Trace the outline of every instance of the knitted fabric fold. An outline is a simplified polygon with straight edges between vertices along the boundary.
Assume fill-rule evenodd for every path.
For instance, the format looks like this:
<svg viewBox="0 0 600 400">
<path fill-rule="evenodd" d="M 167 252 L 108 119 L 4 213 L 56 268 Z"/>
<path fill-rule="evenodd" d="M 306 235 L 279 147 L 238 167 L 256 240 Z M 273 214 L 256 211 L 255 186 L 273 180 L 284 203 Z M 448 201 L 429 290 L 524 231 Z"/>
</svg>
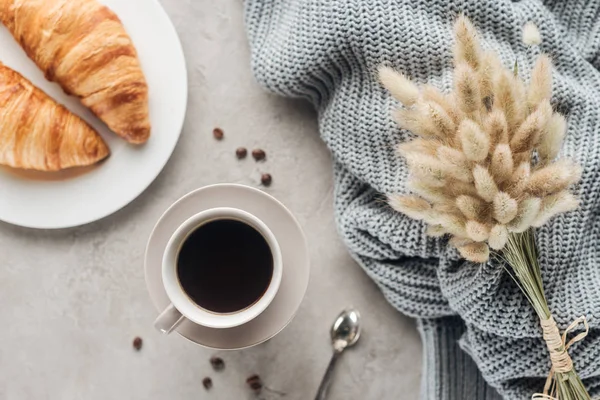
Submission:
<svg viewBox="0 0 600 400">
<path fill-rule="evenodd" d="M 449 317 L 434 319 L 419 319 L 418 327 L 423 343 L 423 378 L 421 384 L 421 400 L 438 399 L 443 400 L 466 399 L 489 400 L 501 400 L 501 395 L 488 385 L 478 372 L 477 367 L 469 355 L 460 349 L 459 341 L 466 329 L 463 321 L 458 317 Z"/>
<path fill-rule="evenodd" d="M 309 100 L 318 111 L 320 133 L 334 157 L 335 203 L 337 227 L 354 258 L 380 287 L 387 300 L 401 312 L 423 320 L 420 329 L 425 346 L 424 395 L 426 399 L 487 399 L 494 390 L 478 389 L 481 376 L 506 399 L 523 399 L 540 390 L 551 366 L 536 316 L 522 293 L 497 264 L 477 265 L 465 262 L 442 240 L 426 237 L 424 225 L 392 211 L 385 203 L 385 193 L 406 193 L 407 167 L 394 151 L 397 145 L 414 137 L 411 133 L 397 128 L 389 113 L 397 105 L 376 80 L 376 68 L 384 63 L 423 83 L 429 83 L 447 92 L 452 87 L 452 24 L 459 13 L 464 12 L 480 30 L 483 47 L 497 51 L 505 65 L 512 66 L 516 60 L 526 79 L 539 50 L 551 55 L 555 66 L 552 105 L 567 117 L 569 127 L 561 154 L 574 159 L 583 166 L 582 182 L 574 192 L 582 199 L 579 211 L 560 216 L 536 232 L 547 300 L 561 330 L 582 314 L 588 317 L 591 333 L 568 351 L 592 396 L 600 393 L 600 250 L 600 35 L 600 0 L 511 1 L 479 0 L 246 0 L 245 13 L 254 73 L 260 84 L 274 93 Z M 543 40 L 540 50 L 527 47 L 521 43 L 522 26 L 531 20 L 539 27 Z M 447 360 L 447 356 L 458 360 L 453 368 L 437 368 L 429 360 Z M 473 390 L 443 383 L 469 379 L 477 383 Z M 459 341 L 457 346 L 435 344 Z"/>
</svg>

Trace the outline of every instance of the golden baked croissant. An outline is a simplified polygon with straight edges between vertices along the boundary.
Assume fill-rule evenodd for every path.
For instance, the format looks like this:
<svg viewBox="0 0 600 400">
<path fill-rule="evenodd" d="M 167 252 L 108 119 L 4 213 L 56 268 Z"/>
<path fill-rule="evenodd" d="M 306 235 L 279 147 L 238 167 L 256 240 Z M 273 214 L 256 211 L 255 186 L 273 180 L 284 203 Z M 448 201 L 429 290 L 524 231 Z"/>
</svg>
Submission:
<svg viewBox="0 0 600 400">
<path fill-rule="evenodd" d="M 91 165 L 109 156 L 109 150 L 99 134 L 90 127 L 87 123 L 51 98 L 18 73 L 0 63 L 0 164 L 16 168 L 32 169 L 42 171 L 56 171 L 70 167 Z"/>
<path fill-rule="evenodd" d="M 139 63 L 136 50 L 117 15 L 108 8 L 95 0 L 0 0 L 0 18 L 27 54 L 42 70 L 48 80 L 59 82 L 66 93 L 75 95 L 116 133 L 132 143 L 144 143 L 150 135 L 150 125 L 148 107 L 148 87 Z"/>
</svg>

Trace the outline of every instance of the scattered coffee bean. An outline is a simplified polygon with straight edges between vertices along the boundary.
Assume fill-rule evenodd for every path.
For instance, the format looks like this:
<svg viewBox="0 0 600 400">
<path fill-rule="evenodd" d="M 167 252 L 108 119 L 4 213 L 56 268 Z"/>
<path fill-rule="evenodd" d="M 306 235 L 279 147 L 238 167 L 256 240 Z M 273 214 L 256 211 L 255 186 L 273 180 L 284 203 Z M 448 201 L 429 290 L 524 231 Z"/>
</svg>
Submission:
<svg viewBox="0 0 600 400">
<path fill-rule="evenodd" d="M 210 390 L 212 387 L 213 386 L 212 379 L 208 377 L 205 377 L 202 382 L 203 385 L 206 390 Z"/>
<path fill-rule="evenodd" d="M 246 382 L 252 390 L 256 392 L 257 393 L 261 391 L 263 387 L 263 384 L 261 378 L 257 375 L 256 374 L 247 378 Z"/>
<path fill-rule="evenodd" d="M 214 138 L 217 140 L 222 140 L 224 137 L 224 131 L 220 128 L 214 128 L 213 133 Z"/>
<path fill-rule="evenodd" d="M 271 185 L 272 181 L 272 177 L 270 174 L 266 173 L 261 175 L 261 183 L 265 186 L 267 187 Z"/>
<path fill-rule="evenodd" d="M 223 370 L 225 368 L 225 364 L 223 360 L 221 358 L 214 356 L 212 358 L 211 356 L 210 362 L 214 370 L 217 371 Z"/>
<path fill-rule="evenodd" d="M 266 159 L 266 154 L 264 150 L 258 149 L 256 149 L 252 151 L 252 154 L 253 158 L 257 161 L 261 161 Z"/>
<path fill-rule="evenodd" d="M 238 159 L 242 159 L 246 158 L 247 154 L 247 149 L 243 147 L 241 147 L 236 150 L 236 155 Z"/>
<path fill-rule="evenodd" d="M 143 340 L 139 337 L 135 337 L 133 341 L 133 346 L 136 351 L 140 351 L 141 347 L 142 349 Z"/>
</svg>

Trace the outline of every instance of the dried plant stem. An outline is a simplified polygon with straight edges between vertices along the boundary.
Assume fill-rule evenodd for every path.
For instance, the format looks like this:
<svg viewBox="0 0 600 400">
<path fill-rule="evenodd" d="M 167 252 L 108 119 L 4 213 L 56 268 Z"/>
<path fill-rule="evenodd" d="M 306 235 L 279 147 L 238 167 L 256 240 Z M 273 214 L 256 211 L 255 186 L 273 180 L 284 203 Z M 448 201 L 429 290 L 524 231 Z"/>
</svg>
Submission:
<svg viewBox="0 0 600 400">
<path fill-rule="evenodd" d="M 540 320 L 547 321 L 552 318 L 545 295 L 534 234 L 531 229 L 521 233 L 511 233 L 505 246 L 500 255 L 511 268 L 506 267 L 507 271 L 528 299 Z M 547 384 L 543 394 L 534 395 L 533 399 L 582 400 L 590 400 L 591 398 L 574 368 L 566 372 L 555 371 L 551 381 Z M 567 351 L 564 343 L 559 347 L 552 350 L 559 352 Z"/>
</svg>

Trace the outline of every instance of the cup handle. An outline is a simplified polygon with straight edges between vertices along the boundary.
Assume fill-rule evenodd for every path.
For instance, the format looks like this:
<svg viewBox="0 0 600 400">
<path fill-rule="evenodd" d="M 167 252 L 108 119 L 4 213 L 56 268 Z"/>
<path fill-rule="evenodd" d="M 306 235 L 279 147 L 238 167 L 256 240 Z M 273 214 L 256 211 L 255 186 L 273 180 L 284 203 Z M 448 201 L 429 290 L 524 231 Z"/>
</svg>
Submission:
<svg viewBox="0 0 600 400">
<path fill-rule="evenodd" d="M 179 324 L 185 320 L 185 317 L 172 305 L 174 304 L 170 304 L 156 319 L 153 326 L 164 334 L 168 334 L 172 332 Z"/>
</svg>

